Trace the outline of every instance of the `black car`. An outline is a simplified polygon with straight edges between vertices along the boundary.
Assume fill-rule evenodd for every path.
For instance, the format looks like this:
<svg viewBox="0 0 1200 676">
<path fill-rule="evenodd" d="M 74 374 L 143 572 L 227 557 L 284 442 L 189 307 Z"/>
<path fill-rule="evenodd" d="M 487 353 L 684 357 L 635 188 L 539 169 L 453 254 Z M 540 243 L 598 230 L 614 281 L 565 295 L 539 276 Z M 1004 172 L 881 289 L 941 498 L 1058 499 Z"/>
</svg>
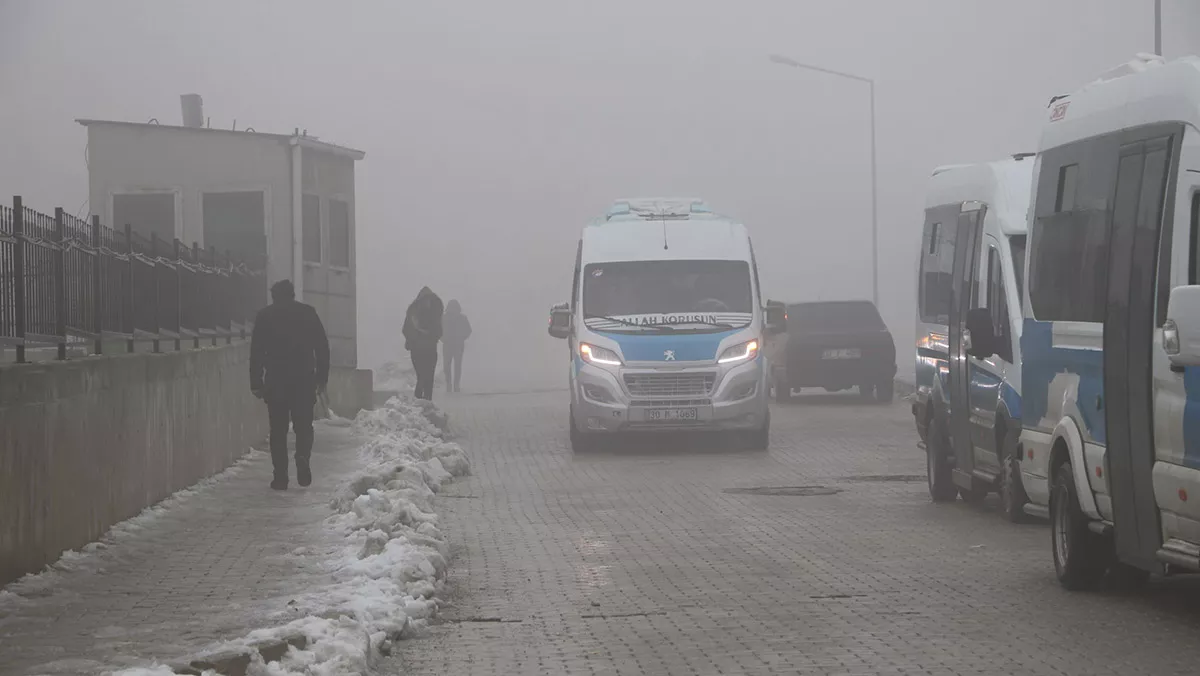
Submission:
<svg viewBox="0 0 1200 676">
<path fill-rule="evenodd" d="M 893 399 L 896 365 L 894 340 L 873 303 L 866 301 L 822 302 L 796 303 L 787 305 L 787 332 L 775 339 L 772 361 L 772 377 L 777 400 L 786 402 L 794 391 L 807 387 L 820 387 L 832 392 L 857 387 L 862 397 L 887 402 Z"/>
</svg>

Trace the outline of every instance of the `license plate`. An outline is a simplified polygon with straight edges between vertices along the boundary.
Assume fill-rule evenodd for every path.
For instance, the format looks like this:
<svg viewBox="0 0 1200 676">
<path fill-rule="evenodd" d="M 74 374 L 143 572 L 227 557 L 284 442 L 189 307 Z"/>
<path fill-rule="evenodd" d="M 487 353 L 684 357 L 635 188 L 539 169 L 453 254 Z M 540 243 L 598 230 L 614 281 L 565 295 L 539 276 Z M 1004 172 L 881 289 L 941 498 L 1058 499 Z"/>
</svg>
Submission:
<svg viewBox="0 0 1200 676">
<path fill-rule="evenodd" d="M 694 421 L 698 419 L 698 410 L 695 408 L 678 408 L 676 409 L 649 409 L 646 413 L 646 420 L 651 421 Z"/>
<path fill-rule="evenodd" d="M 856 359 L 861 357 L 861 350 L 857 348 L 843 348 L 839 349 L 830 349 L 824 350 L 822 359 Z"/>
</svg>

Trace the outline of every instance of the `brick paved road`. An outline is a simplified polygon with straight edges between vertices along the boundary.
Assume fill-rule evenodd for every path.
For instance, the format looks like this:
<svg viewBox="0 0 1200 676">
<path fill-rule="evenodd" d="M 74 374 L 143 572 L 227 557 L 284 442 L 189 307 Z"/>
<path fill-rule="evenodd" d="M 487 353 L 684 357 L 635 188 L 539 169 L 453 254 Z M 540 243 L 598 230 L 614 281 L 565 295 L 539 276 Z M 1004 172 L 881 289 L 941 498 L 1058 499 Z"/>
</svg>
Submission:
<svg viewBox="0 0 1200 676">
<path fill-rule="evenodd" d="M 1053 580 L 1046 527 L 1006 525 L 993 511 L 930 503 L 923 480 L 924 465 L 904 403 L 882 408 L 858 404 L 853 398 L 818 396 L 775 410 L 770 452 L 733 452 L 715 448 L 642 446 L 575 457 L 568 448 L 562 394 L 470 397 L 445 403 L 472 457 L 474 475 L 453 485 L 438 506 L 456 549 L 450 587 L 454 604 L 427 638 L 402 644 L 390 668 L 404 674 L 1193 674 L 1200 666 L 1200 580 L 1169 580 L 1136 594 L 1067 594 Z M 815 485 L 841 489 L 834 495 L 796 497 L 733 494 L 726 488 Z"/>
</svg>

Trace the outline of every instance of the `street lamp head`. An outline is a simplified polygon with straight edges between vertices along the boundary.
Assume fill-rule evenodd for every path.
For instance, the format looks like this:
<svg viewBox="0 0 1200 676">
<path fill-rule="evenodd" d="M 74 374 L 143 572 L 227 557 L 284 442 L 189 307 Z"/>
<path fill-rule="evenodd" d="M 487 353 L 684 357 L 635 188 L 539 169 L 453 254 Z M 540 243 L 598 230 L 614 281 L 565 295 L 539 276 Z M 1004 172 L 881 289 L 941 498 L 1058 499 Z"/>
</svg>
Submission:
<svg viewBox="0 0 1200 676">
<path fill-rule="evenodd" d="M 800 63 L 788 57 L 777 54 L 769 54 L 769 60 L 774 63 L 794 67 L 801 67 Z"/>
</svg>

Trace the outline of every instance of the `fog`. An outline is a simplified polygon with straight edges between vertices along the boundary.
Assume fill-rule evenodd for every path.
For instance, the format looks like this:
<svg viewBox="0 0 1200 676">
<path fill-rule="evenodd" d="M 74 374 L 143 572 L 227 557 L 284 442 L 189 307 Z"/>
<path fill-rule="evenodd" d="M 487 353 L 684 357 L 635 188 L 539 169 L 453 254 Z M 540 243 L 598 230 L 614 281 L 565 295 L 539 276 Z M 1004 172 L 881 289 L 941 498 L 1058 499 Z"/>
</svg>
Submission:
<svg viewBox="0 0 1200 676">
<path fill-rule="evenodd" d="M 835 2 L 698 0 L 578 2 L 76 2 L 8 0 L 0 3 L 0 191 L 41 207 L 87 210 L 86 132 L 72 121 L 79 117 L 179 123 L 179 94 L 200 92 L 213 125 L 286 133 L 299 126 L 324 140 L 366 150 L 356 174 L 360 366 L 405 357 L 399 331 L 406 306 L 422 285 L 461 302 L 475 329 L 467 348 L 464 388 L 475 391 L 565 386 L 565 347 L 545 334 L 548 305 L 567 298 L 579 228 L 618 197 L 653 194 L 695 195 L 747 224 L 755 241 L 766 296 L 782 300 L 869 298 L 871 294 L 869 110 L 866 84 L 771 63 L 770 53 L 876 80 L 880 309 L 896 337 L 901 372 L 911 371 L 916 256 L 927 176 L 939 164 L 990 160 L 1034 148 L 1047 102 L 1153 45 L 1153 0 L 870 0 Z M 1164 51 L 1169 58 L 1200 51 L 1200 8 L 1185 0 L 1164 0 Z"/>
</svg>

